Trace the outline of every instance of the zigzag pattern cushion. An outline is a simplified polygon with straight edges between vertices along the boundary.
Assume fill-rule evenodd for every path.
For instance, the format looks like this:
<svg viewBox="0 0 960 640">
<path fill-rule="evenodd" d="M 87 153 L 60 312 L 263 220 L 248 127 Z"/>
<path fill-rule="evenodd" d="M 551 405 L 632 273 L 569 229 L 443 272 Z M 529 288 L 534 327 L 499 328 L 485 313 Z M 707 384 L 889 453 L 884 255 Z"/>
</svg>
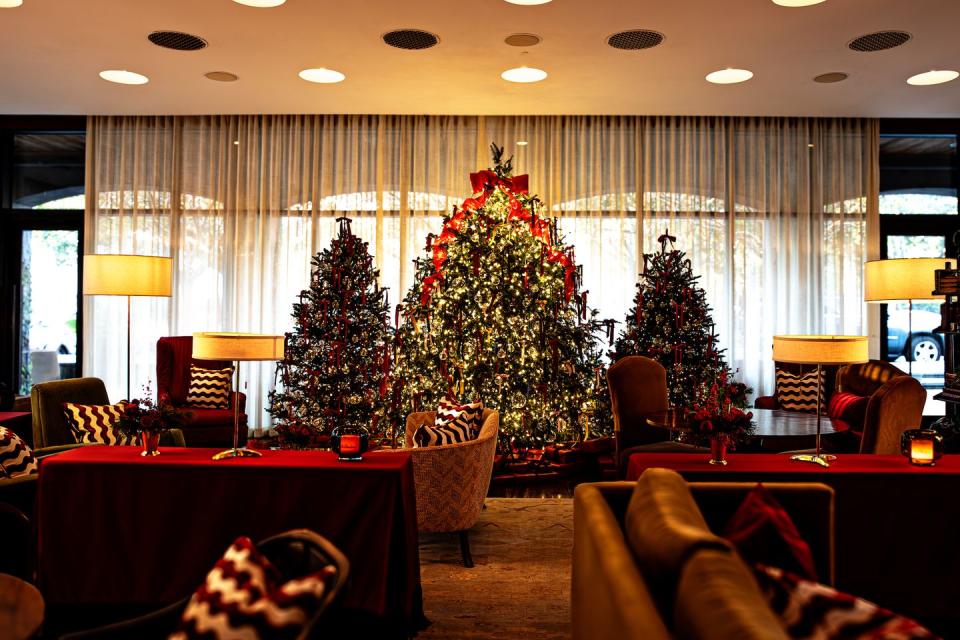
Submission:
<svg viewBox="0 0 960 640">
<path fill-rule="evenodd" d="M 230 408 L 231 380 L 233 373 L 233 367 L 217 370 L 212 370 L 191 366 L 190 382 L 186 398 L 186 404 L 197 408 L 220 409 Z"/>
<path fill-rule="evenodd" d="M 134 445 L 138 443 L 136 436 L 123 434 L 116 426 L 126 403 L 122 402 L 114 405 L 86 405 L 71 403 L 64 403 L 63 408 L 66 419 L 77 443 L 113 445 Z"/>
<path fill-rule="evenodd" d="M 791 638 L 811 638 L 857 640 L 880 640 L 935 639 L 936 636 L 913 620 L 895 614 L 863 599 L 839 592 L 830 587 L 795 576 L 780 569 L 761 565 L 755 565 L 754 575 L 775 614 L 779 617 Z"/>
<path fill-rule="evenodd" d="M 779 405 L 782 410 L 817 413 L 817 372 L 813 371 L 808 373 L 797 375 L 778 369 L 776 373 L 776 392 Z M 826 406 L 826 400 L 824 392 L 824 377 L 822 369 L 819 379 L 822 408 Z"/>
<path fill-rule="evenodd" d="M 296 638 L 320 606 L 336 570 L 332 565 L 318 572 L 283 583 L 279 571 L 254 545 L 249 538 L 240 537 L 231 546 L 208 574 L 205 581 L 192 596 L 181 616 L 177 629 L 167 640 L 205 639 L 241 639 L 266 638 L 282 640 Z"/>
<path fill-rule="evenodd" d="M 444 426 L 440 426 L 424 424 L 419 427 L 414 433 L 413 438 L 414 448 L 437 446 L 465 442 L 473 439 L 470 428 L 462 425 L 453 424 Z"/>
<path fill-rule="evenodd" d="M 38 467 L 37 461 L 30 447 L 15 433 L 5 427 L 0 427 L 0 474 L 6 477 L 13 478 L 37 473 Z"/>
<path fill-rule="evenodd" d="M 476 438 L 481 427 L 483 408 L 483 402 L 460 404 L 453 396 L 447 396 L 440 401 L 435 420 L 435 427 L 453 427 L 460 430 L 467 429 L 470 434 L 470 438 Z"/>
</svg>

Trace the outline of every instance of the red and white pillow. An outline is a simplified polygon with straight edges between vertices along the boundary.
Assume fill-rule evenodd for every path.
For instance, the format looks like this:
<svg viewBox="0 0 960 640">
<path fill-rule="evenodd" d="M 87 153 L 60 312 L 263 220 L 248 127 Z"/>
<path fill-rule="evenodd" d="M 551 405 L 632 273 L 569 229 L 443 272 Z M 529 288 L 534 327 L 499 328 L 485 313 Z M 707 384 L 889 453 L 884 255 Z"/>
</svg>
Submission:
<svg viewBox="0 0 960 640">
<path fill-rule="evenodd" d="M 831 587 L 803 578 L 777 568 L 756 564 L 754 573 L 760 587 L 774 612 L 780 619 L 791 638 L 804 638 L 856 640 L 888 640 L 931 639 L 938 638 L 915 621 L 898 615 L 860 598 L 839 592 Z"/>
<path fill-rule="evenodd" d="M 117 425 L 126 403 L 121 402 L 114 405 L 87 405 L 72 403 L 63 403 L 63 410 L 76 442 L 86 444 L 123 445 L 137 445 L 137 439 L 136 435 L 127 435 L 120 431 Z"/>
<path fill-rule="evenodd" d="M 447 396 L 440 401 L 437 412 L 434 425 L 421 425 L 413 435 L 414 447 L 427 447 L 465 442 L 476 438 L 479 434 L 483 409 L 483 402 L 459 404 L 457 400 L 451 396 Z"/>
<path fill-rule="evenodd" d="M 232 386 L 233 367 L 221 369 L 206 369 L 192 365 L 190 369 L 190 381 L 186 398 L 186 404 L 192 407 L 214 409 L 230 409 L 230 398 Z"/>
<path fill-rule="evenodd" d="M 267 638 L 281 640 L 296 638 L 321 605 L 336 574 L 335 566 L 330 565 L 318 572 L 284 582 L 278 570 L 255 546 L 249 538 L 239 537 L 229 548 L 208 574 L 204 583 L 194 593 L 183 612 L 176 630 L 167 640 L 201 639 L 206 640 L 237 640 L 255 638 Z"/>
<path fill-rule="evenodd" d="M 38 464 L 32 450 L 17 434 L 5 427 L 0 426 L 0 477 L 12 478 L 38 473 Z"/>
</svg>

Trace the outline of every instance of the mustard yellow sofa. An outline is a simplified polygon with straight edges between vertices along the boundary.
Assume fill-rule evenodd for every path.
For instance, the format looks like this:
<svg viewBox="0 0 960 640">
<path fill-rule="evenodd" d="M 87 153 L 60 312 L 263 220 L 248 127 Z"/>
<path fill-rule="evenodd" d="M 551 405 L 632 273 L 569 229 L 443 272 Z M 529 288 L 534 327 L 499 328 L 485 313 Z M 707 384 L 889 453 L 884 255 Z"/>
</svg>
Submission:
<svg viewBox="0 0 960 640">
<path fill-rule="evenodd" d="M 722 530 L 755 483 L 688 483 L 671 470 L 650 469 L 636 482 L 607 482 L 578 485 L 574 499 L 574 542 L 572 576 L 572 636 L 574 640 L 655 640 L 669 638 L 723 640 L 772 640 L 788 637 L 760 592 L 751 571 L 728 542 L 713 532 Z M 829 584 L 833 582 L 833 489 L 818 483 L 764 483 L 791 516 L 811 548 L 820 580 Z"/>
</svg>

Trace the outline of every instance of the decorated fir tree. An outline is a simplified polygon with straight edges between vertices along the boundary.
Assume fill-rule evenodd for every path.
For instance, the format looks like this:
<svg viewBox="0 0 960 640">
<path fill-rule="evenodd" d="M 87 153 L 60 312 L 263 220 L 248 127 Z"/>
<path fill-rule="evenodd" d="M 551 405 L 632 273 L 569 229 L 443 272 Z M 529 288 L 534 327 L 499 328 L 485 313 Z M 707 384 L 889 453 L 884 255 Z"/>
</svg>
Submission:
<svg viewBox="0 0 960 640">
<path fill-rule="evenodd" d="M 512 161 L 502 161 L 502 149 L 493 145 L 494 169 L 470 174 L 474 194 L 445 218 L 441 235 L 427 237 L 426 259 L 417 259 L 416 280 L 398 311 L 397 354 L 393 403 L 398 420 L 409 411 L 434 409 L 442 396 L 452 391 L 461 401 L 479 400 L 501 412 L 501 434 L 528 444 L 536 440 L 574 439 L 582 434 L 581 414 L 591 396 L 601 356 L 594 333 L 599 324 L 579 287 L 581 273 L 574 261 L 573 249 L 560 240 L 555 219 L 541 217 L 541 202 L 527 191 L 527 176 L 511 177 Z"/>
<path fill-rule="evenodd" d="M 388 324 L 386 290 L 378 287 L 378 270 L 373 267 L 367 244 L 352 233 L 349 218 L 337 218 L 339 230 L 330 247 L 313 257 L 310 287 L 302 292 L 293 307 L 294 330 L 286 335 L 285 357 L 278 365 L 277 373 L 283 386 L 270 394 L 268 410 L 276 420 L 281 441 L 292 444 L 303 444 L 320 434 L 328 434 L 337 426 L 364 427 L 375 436 L 382 435 L 388 391 L 392 341 Z"/>
<path fill-rule="evenodd" d="M 614 361 L 629 355 L 642 355 L 659 361 L 666 369 L 671 406 L 690 408 L 706 395 L 714 384 L 728 386 L 737 406 L 745 406 L 747 389 L 742 384 L 730 383 L 730 371 L 717 344 L 711 313 L 704 290 L 697 285 L 698 275 L 693 274 L 690 260 L 673 245 L 677 239 L 666 232 L 659 237 L 660 251 L 643 256 L 643 271 L 640 275 L 633 308 L 628 314 L 612 355 Z"/>
</svg>

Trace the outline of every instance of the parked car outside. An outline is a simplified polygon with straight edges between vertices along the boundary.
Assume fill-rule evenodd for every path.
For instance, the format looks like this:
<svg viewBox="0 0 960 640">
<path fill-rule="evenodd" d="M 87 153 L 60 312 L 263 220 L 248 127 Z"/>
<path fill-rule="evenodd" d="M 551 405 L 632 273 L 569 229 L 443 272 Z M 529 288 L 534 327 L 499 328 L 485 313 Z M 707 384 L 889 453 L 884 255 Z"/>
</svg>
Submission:
<svg viewBox="0 0 960 640">
<path fill-rule="evenodd" d="M 938 311 L 932 311 L 925 308 L 918 309 L 915 303 L 912 319 L 912 334 L 911 332 L 909 312 L 906 307 L 893 309 L 888 313 L 887 334 L 889 359 L 894 360 L 902 355 L 912 361 L 938 361 L 943 357 L 944 349 L 943 335 L 933 332 L 941 325 L 941 317 Z M 924 307 L 936 306 L 924 304 Z"/>
</svg>

